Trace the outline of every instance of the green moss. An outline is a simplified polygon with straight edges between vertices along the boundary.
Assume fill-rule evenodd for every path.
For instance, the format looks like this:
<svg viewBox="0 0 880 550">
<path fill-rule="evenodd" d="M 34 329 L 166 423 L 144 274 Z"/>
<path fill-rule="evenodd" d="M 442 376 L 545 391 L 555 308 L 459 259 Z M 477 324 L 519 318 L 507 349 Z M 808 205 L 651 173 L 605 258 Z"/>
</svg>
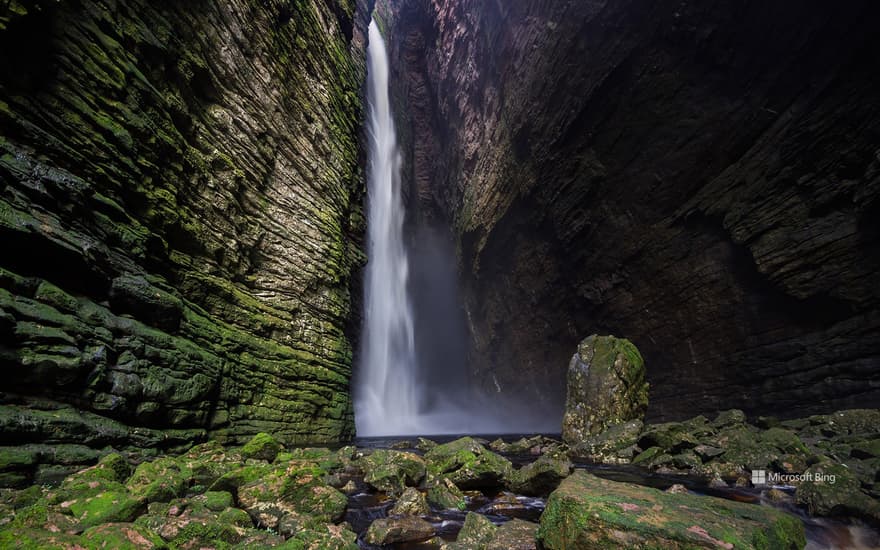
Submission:
<svg viewBox="0 0 880 550">
<path fill-rule="evenodd" d="M 246 458 L 250 458 L 264 460 L 272 462 L 278 454 L 284 447 L 270 435 L 266 433 L 259 433 L 252 438 L 241 450 L 241 454 Z"/>
</svg>

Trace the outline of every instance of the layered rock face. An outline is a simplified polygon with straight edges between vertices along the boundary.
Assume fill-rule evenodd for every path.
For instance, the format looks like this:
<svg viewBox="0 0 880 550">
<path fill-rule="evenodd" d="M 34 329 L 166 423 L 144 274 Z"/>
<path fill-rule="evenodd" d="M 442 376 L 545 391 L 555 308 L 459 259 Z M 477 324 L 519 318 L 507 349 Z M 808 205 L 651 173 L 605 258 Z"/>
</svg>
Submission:
<svg viewBox="0 0 880 550">
<path fill-rule="evenodd" d="M 229 0 L 222 2 L 11 2 L 0 8 L 0 235 L 0 363 L 3 367 L 0 445 L 33 444 L 2 465 L 88 461 L 104 446 L 166 449 L 210 435 L 233 443 L 258 431 L 270 431 L 285 442 L 334 441 L 353 435 L 349 388 L 352 348 L 347 330 L 354 323 L 351 289 L 362 262 L 363 196 L 359 136 L 367 6 L 350 0 L 305 2 Z"/>
<path fill-rule="evenodd" d="M 587 333 L 614 333 L 631 339 L 644 354 L 651 390 L 649 419 L 672 419 L 727 407 L 787 416 L 876 404 L 880 398 L 880 343 L 878 215 L 880 208 L 880 112 L 876 107 L 880 84 L 873 61 L 880 39 L 870 26 L 880 7 L 866 0 L 835 10 L 819 2 L 759 4 L 656 2 L 513 2 L 388 0 L 387 10 L 397 95 L 408 115 L 402 135 L 409 140 L 410 173 L 419 201 L 448 217 L 455 229 L 473 346 L 472 373 L 487 392 L 522 393 L 527 399 L 561 407 L 568 351 Z"/>
</svg>

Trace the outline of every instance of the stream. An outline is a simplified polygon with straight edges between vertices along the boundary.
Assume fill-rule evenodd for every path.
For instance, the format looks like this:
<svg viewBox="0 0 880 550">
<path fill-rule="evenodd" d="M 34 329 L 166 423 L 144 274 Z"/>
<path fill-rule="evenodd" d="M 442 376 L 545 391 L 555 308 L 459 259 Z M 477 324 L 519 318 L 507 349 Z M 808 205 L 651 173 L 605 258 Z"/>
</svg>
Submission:
<svg viewBox="0 0 880 550">
<path fill-rule="evenodd" d="M 684 485 L 694 494 L 717 497 L 749 503 L 759 506 L 773 506 L 798 517 L 804 523 L 807 539 L 807 550 L 845 549 L 864 550 L 880 548 L 880 531 L 854 518 L 826 518 L 812 517 L 794 503 L 794 487 L 784 486 L 776 487 L 790 496 L 790 501 L 774 502 L 762 495 L 765 489 L 749 487 L 711 488 L 701 477 L 678 474 L 656 473 L 631 465 L 612 465 L 575 462 L 575 467 L 609 480 L 632 483 L 664 490 L 676 483 Z M 433 524 L 439 538 L 446 542 L 454 542 L 468 512 L 476 512 L 484 515 L 497 525 L 516 518 L 539 523 L 546 499 L 516 495 L 514 501 L 509 493 L 502 491 L 466 491 L 468 506 L 464 511 L 432 509 L 431 514 L 424 518 Z M 436 542 L 402 543 L 384 547 L 367 544 L 362 538 L 372 521 L 387 516 L 395 501 L 372 489 L 359 477 L 355 481 L 357 489 L 348 494 L 349 507 L 344 518 L 358 534 L 358 543 L 361 549 L 374 550 L 389 548 L 400 550 L 431 550 L 441 548 Z M 422 455 L 422 451 L 405 444 L 410 441 L 414 446 L 415 438 L 371 437 L 355 439 L 354 443 L 358 448 L 402 450 Z M 500 452 L 518 468 L 536 459 L 534 455 L 509 454 Z M 459 435 L 425 436 L 438 444 L 458 439 Z M 505 443 L 536 434 L 501 435 Z M 473 436 L 486 442 L 498 438 L 497 435 Z M 549 437 L 559 438 L 559 434 L 553 434 Z"/>
</svg>

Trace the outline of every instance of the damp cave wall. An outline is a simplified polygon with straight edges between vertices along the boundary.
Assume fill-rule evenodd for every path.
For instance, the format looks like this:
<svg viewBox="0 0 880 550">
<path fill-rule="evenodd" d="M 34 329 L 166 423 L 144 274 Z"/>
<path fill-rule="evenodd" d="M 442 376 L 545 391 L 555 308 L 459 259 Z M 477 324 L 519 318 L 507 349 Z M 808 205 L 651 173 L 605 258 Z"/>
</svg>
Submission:
<svg viewBox="0 0 880 550">
<path fill-rule="evenodd" d="M 540 405 L 561 415 L 566 367 L 579 339 L 596 332 L 629 337 L 645 355 L 651 385 L 649 419 L 672 420 L 737 406 L 749 413 L 786 417 L 880 405 L 880 276 L 880 76 L 876 70 L 880 39 L 872 27 L 880 8 L 868 0 L 836 6 L 821 2 L 543 1 L 381 0 L 376 8 L 385 20 L 407 177 L 412 181 L 411 203 L 447 222 L 454 235 L 470 341 L 469 376 L 484 393 Z"/>
<path fill-rule="evenodd" d="M 263 430 L 288 443 L 330 442 L 348 439 L 355 432 L 349 386 L 359 315 L 360 270 L 365 261 L 361 129 L 366 25 L 372 6 L 363 0 L 171 1 L 13 0 L 0 7 L 0 366 L 0 483 L 7 484 L 47 480 L 89 462 L 110 448 L 145 455 L 174 450 L 211 437 L 234 445 Z"/>
</svg>

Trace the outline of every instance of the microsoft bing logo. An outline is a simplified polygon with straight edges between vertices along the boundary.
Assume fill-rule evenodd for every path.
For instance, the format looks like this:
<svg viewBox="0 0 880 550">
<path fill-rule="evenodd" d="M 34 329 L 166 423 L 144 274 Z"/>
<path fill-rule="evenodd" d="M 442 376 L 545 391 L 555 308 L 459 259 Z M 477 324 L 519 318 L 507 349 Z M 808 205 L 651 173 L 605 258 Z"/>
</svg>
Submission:
<svg viewBox="0 0 880 550">
<path fill-rule="evenodd" d="M 767 478 L 765 470 L 752 470 L 751 475 L 751 482 L 753 486 L 764 485 L 767 483 Z"/>
</svg>

